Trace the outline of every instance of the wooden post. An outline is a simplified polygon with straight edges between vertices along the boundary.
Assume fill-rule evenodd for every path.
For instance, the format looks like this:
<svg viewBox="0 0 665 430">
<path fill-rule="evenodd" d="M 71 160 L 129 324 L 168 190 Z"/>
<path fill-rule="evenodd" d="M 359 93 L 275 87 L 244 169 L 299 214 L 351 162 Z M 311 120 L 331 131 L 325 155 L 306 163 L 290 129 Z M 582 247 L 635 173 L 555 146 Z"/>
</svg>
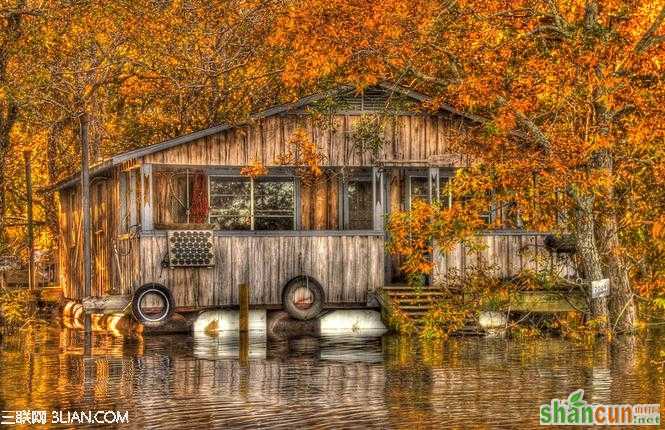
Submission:
<svg viewBox="0 0 665 430">
<path fill-rule="evenodd" d="M 239 299 L 240 308 L 239 315 L 239 360 L 242 367 L 248 366 L 249 350 L 249 288 L 247 284 L 240 284 Z"/>
<path fill-rule="evenodd" d="M 372 167 L 372 181 L 373 203 L 373 229 L 377 231 L 382 231 L 384 227 L 384 178 L 383 171 L 377 167 Z"/>
<path fill-rule="evenodd" d="M 90 357 L 92 354 L 92 320 L 91 315 L 88 311 L 84 311 L 84 346 L 84 357 Z"/>
<path fill-rule="evenodd" d="M 428 181 L 429 195 L 429 199 L 430 203 L 434 203 L 440 201 L 440 172 L 438 167 L 430 167 L 429 170 Z"/>
<path fill-rule="evenodd" d="M 89 166 L 89 150 L 88 119 L 86 113 L 82 113 L 80 119 L 80 133 L 82 165 L 81 180 L 81 186 L 82 206 L 81 204 L 82 218 L 83 250 L 83 296 L 87 298 L 92 295 L 92 277 L 91 254 L 91 230 L 90 207 L 90 189 Z"/>
<path fill-rule="evenodd" d="M 239 302 L 240 308 L 239 315 L 239 332 L 247 332 L 249 329 L 249 288 L 247 284 L 243 283 L 244 284 L 240 284 L 239 291 Z"/>
<path fill-rule="evenodd" d="M 135 227 L 138 223 L 137 194 L 137 169 L 133 169 L 128 172 L 128 213 L 129 211 L 128 231 Z"/>
<path fill-rule="evenodd" d="M 151 164 L 143 164 L 141 167 L 141 172 L 142 214 L 141 223 L 142 227 L 142 231 L 152 231 L 154 227 L 153 222 L 153 169 Z"/>
<path fill-rule="evenodd" d="M 27 197 L 27 237 L 29 254 L 28 277 L 29 290 L 35 290 L 36 287 L 35 282 L 35 266 L 34 243 L 33 203 L 32 181 L 31 172 L 31 151 L 27 149 L 24 153 Z"/>
</svg>

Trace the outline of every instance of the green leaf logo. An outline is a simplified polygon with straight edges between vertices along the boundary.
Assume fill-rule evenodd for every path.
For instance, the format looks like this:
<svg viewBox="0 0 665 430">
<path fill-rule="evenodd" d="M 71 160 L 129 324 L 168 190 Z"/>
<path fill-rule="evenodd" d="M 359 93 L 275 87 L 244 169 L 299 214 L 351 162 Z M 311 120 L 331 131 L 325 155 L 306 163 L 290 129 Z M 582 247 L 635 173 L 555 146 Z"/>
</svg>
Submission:
<svg viewBox="0 0 665 430">
<path fill-rule="evenodd" d="M 587 403 L 583 399 L 584 390 L 582 389 L 578 389 L 569 395 L 567 400 L 570 407 L 581 407 L 585 405 Z"/>
</svg>

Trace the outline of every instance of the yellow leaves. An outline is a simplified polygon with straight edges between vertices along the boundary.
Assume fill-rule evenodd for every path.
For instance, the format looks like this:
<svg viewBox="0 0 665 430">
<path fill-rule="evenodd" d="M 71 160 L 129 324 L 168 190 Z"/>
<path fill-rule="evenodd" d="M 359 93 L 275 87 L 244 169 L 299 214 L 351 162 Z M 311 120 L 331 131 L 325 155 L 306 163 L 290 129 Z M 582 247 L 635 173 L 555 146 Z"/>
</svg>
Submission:
<svg viewBox="0 0 665 430">
<path fill-rule="evenodd" d="M 652 237 L 655 239 L 661 239 L 665 238 L 665 216 L 663 216 L 657 220 L 653 222 L 651 231 L 652 233 Z"/>
<path fill-rule="evenodd" d="M 268 170 L 259 160 L 255 160 L 251 165 L 241 168 L 240 173 L 242 176 L 246 176 L 251 178 L 255 178 L 267 175 Z"/>
<path fill-rule="evenodd" d="M 319 151 L 317 145 L 309 137 L 306 130 L 302 127 L 295 130 L 289 140 L 290 150 L 277 156 L 275 163 L 280 165 L 296 167 L 296 173 L 303 182 L 311 184 L 315 182 L 324 176 L 322 165 L 325 159 L 325 155 Z"/>
</svg>

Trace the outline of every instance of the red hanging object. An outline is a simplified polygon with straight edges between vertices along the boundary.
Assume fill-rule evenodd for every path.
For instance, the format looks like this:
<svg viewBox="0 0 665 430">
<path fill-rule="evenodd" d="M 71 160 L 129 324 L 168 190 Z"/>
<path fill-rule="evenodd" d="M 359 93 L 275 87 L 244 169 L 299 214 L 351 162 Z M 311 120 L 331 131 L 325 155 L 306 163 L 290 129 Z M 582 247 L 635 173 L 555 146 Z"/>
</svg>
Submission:
<svg viewBox="0 0 665 430">
<path fill-rule="evenodd" d="M 197 173 L 194 177 L 192 193 L 192 198 L 190 216 L 190 221 L 193 223 L 207 223 L 209 208 L 208 202 L 207 187 L 207 178 L 205 174 L 201 173 Z"/>
</svg>

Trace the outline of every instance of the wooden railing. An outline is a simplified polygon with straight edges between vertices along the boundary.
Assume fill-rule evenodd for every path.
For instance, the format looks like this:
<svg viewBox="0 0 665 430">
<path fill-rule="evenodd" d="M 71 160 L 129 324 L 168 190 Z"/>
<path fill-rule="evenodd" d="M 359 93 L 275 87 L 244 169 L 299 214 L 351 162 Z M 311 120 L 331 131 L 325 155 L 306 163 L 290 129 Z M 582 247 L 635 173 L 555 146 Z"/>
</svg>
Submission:
<svg viewBox="0 0 665 430">
<path fill-rule="evenodd" d="M 516 231 L 490 231 L 479 233 L 473 240 L 473 245 L 458 244 L 446 252 L 436 250 L 434 254 L 434 268 L 433 279 L 435 283 L 443 280 L 446 276 L 467 274 L 480 268 L 491 271 L 496 276 L 506 278 L 516 275 L 525 270 L 537 271 L 545 269 L 556 271 L 560 276 L 569 278 L 575 276 L 575 271 L 569 256 L 565 255 L 558 255 L 547 250 L 544 244 L 546 233 L 540 233 Z"/>
</svg>

